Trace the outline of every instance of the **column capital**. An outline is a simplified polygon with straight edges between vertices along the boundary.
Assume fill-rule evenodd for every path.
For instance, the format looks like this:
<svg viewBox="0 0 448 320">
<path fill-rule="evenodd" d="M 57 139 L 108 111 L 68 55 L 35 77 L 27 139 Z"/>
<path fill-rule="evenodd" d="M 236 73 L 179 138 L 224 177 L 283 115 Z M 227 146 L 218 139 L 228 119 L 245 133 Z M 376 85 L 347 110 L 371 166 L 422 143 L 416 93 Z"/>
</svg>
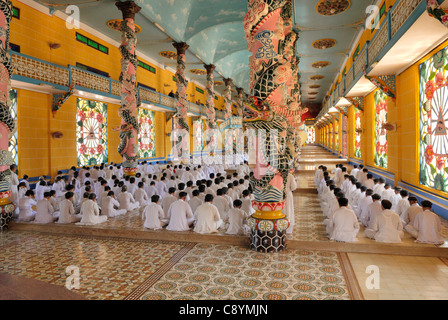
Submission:
<svg viewBox="0 0 448 320">
<path fill-rule="evenodd" d="M 141 7 L 137 5 L 134 1 L 127 1 L 123 2 L 117 1 L 115 4 L 122 13 L 123 17 L 123 19 L 129 19 L 127 18 L 133 19 L 135 18 L 135 14 L 139 12 L 141 9 Z"/>
<path fill-rule="evenodd" d="M 239 87 L 236 88 L 238 94 L 243 94 L 244 93 L 244 89 Z"/>
<path fill-rule="evenodd" d="M 189 45 L 187 43 L 183 42 L 173 42 L 172 44 L 175 48 L 177 51 L 177 53 L 178 55 L 185 54 L 187 49 L 189 48 Z"/>
<path fill-rule="evenodd" d="M 226 87 L 231 85 L 232 83 L 232 79 L 228 78 L 224 78 L 223 80 L 224 82 Z"/>
<path fill-rule="evenodd" d="M 212 74 L 216 67 L 215 65 L 211 64 L 208 65 L 204 64 L 205 69 L 207 70 L 207 74 Z"/>
</svg>

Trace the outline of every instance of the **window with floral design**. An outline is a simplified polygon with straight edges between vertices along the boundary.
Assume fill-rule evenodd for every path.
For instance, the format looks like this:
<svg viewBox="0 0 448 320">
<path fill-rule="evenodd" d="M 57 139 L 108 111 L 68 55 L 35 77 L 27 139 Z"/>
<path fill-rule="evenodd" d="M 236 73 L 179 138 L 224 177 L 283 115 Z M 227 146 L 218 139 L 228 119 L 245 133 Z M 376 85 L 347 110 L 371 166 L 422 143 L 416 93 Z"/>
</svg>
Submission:
<svg viewBox="0 0 448 320">
<path fill-rule="evenodd" d="M 448 149 L 448 81 L 446 73 L 448 69 L 448 47 L 437 53 L 431 58 L 420 65 L 419 75 L 420 77 L 420 177 L 420 183 L 425 186 L 440 191 L 448 192 L 448 169 L 447 165 Z"/>
<path fill-rule="evenodd" d="M 9 152 L 11 152 L 12 159 L 13 159 L 15 164 L 18 165 L 18 144 L 17 129 L 14 134 L 11 137 L 9 141 L 8 148 Z M 11 115 L 14 120 L 17 120 L 17 90 L 13 89 L 11 90 L 10 91 L 10 108 L 9 108 Z"/>
<path fill-rule="evenodd" d="M 342 115 L 342 156 L 345 158 L 349 157 L 348 156 L 348 118 L 346 115 Z"/>
<path fill-rule="evenodd" d="M 313 127 L 307 127 L 307 143 L 309 144 L 311 144 L 315 143 L 315 128 Z"/>
<path fill-rule="evenodd" d="M 76 132 L 77 136 L 77 162 L 78 166 L 95 165 L 108 162 L 107 143 L 107 104 L 95 101 L 77 98 Z"/>
<path fill-rule="evenodd" d="M 334 132 L 335 138 L 335 150 L 338 151 L 339 149 L 339 120 L 336 120 L 335 125 L 335 134 Z"/>
<path fill-rule="evenodd" d="M 387 114 L 388 110 L 387 103 L 387 95 L 382 92 L 384 91 L 378 90 L 375 94 L 375 155 L 374 162 L 376 166 L 383 168 L 388 168 L 388 153 L 387 130 L 383 127 L 387 122 Z"/>
<path fill-rule="evenodd" d="M 138 108 L 138 119 L 140 127 L 140 131 L 138 135 L 139 154 L 139 158 L 144 159 L 151 158 L 155 157 L 155 133 L 154 116 L 154 112 L 143 108 Z"/>
<path fill-rule="evenodd" d="M 354 154 L 355 158 L 361 159 L 362 155 L 361 149 L 362 131 L 362 127 L 361 120 L 362 112 L 359 108 L 355 108 L 355 143 Z"/>
<path fill-rule="evenodd" d="M 203 151 L 203 130 L 204 120 L 202 119 L 200 119 L 194 122 L 194 139 L 196 151 Z"/>
</svg>

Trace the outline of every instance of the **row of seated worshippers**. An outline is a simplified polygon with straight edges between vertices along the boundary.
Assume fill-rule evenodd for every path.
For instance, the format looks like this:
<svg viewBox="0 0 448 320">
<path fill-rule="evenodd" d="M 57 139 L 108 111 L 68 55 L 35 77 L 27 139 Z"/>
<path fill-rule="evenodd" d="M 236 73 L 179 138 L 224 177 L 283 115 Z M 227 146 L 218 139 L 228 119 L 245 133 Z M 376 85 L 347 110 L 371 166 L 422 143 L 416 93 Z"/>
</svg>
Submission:
<svg viewBox="0 0 448 320">
<path fill-rule="evenodd" d="M 347 168 L 338 164 L 333 172 L 332 177 L 325 166 L 319 166 L 315 174 L 315 182 L 324 215 L 327 217 L 324 222 L 329 239 L 344 242 L 353 242 L 358 241 L 357 236 L 362 224 L 365 228 L 365 236 L 378 242 L 391 243 L 401 243 L 406 231 L 420 243 L 426 243 L 439 245 L 444 243 L 441 233 L 441 221 L 437 214 L 432 212 L 432 203 L 424 200 L 419 206 L 418 199 L 398 187 L 393 188 L 381 178 L 375 180 L 366 168 L 356 166 L 348 175 Z"/>
<path fill-rule="evenodd" d="M 252 173 L 248 166 L 224 177 L 220 172 L 215 173 L 216 168 L 203 167 L 209 175 L 209 180 L 203 179 L 204 173 L 202 167 L 176 166 L 169 165 L 164 169 L 146 173 L 138 172 L 135 177 L 123 176 L 119 180 L 112 169 L 116 166 L 111 166 L 112 174 L 108 180 L 100 174 L 96 180 L 92 179 L 89 169 L 74 171 L 69 184 L 62 176 L 57 176 L 52 186 L 43 179 L 37 186 L 35 191 L 27 189 L 25 183 L 19 182 L 20 195 L 24 191 L 18 202 L 18 213 L 16 217 L 18 221 L 31 221 L 37 223 L 74 223 L 82 225 L 92 225 L 104 222 L 109 218 L 126 214 L 135 210 L 141 212 L 145 228 L 156 230 L 166 226 L 167 231 L 185 231 L 194 225 L 194 232 L 209 233 L 217 232 L 218 228 L 225 229 L 228 234 L 245 234 L 248 229 L 245 221 L 253 213 L 251 188 L 248 182 Z M 187 175 L 192 171 L 202 172 L 197 178 Z"/>
</svg>

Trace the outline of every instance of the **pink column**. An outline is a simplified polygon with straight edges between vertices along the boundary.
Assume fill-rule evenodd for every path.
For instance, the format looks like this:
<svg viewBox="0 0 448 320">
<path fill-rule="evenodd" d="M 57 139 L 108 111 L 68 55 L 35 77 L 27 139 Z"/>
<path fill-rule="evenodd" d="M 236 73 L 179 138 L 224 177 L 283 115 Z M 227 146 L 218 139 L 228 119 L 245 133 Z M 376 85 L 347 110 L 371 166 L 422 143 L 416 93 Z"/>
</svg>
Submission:
<svg viewBox="0 0 448 320">
<path fill-rule="evenodd" d="M 207 128 L 206 135 L 206 140 L 207 150 L 211 156 L 215 155 L 217 144 L 216 127 L 216 113 L 214 99 L 215 99 L 214 82 L 214 78 L 213 73 L 215 69 L 215 65 L 204 65 L 207 72 L 206 89 L 207 93 L 206 98 L 206 111 L 207 115 L 206 124 Z"/>
<path fill-rule="evenodd" d="M 119 110 L 119 114 L 122 119 L 119 133 L 121 141 L 117 151 L 123 156 L 123 171 L 128 175 L 134 175 L 137 173 L 138 145 L 137 141 L 139 129 L 137 109 L 137 103 L 138 99 L 136 75 L 138 61 L 135 53 L 137 40 L 134 21 L 135 15 L 142 9 L 132 1 L 125 2 L 116 2 L 116 5 L 123 15 L 123 19 L 121 27 L 122 35 L 122 43 L 119 49 L 122 56 L 121 63 L 121 71 L 120 80 L 122 84 L 121 102 L 121 106 Z"/>
<path fill-rule="evenodd" d="M 224 79 L 225 87 L 226 87 L 225 92 L 224 98 L 225 100 L 225 118 L 226 120 L 232 117 L 232 94 L 231 89 L 232 79 Z"/>
</svg>

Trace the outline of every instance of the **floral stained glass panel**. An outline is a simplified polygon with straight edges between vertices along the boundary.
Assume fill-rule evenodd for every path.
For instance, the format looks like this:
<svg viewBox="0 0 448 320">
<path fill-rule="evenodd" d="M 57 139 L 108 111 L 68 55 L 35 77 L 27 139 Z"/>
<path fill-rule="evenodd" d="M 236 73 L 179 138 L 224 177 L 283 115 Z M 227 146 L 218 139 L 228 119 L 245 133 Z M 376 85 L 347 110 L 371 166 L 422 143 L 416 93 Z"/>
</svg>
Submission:
<svg viewBox="0 0 448 320">
<path fill-rule="evenodd" d="M 448 47 L 437 53 L 431 58 L 420 65 L 419 75 L 420 79 L 420 183 L 425 186 L 440 191 L 448 192 L 448 169 L 447 165 L 448 149 L 448 81 L 447 77 L 448 65 Z"/>
<path fill-rule="evenodd" d="M 195 137 L 194 140 L 196 148 L 196 151 L 203 151 L 203 129 L 204 121 L 201 119 L 200 119 L 194 122 L 194 133 Z"/>
<path fill-rule="evenodd" d="M 355 143 L 354 154 L 355 158 L 361 159 L 362 154 L 361 149 L 361 140 L 362 138 L 360 130 L 362 130 L 361 123 L 361 118 L 362 114 L 360 109 L 356 108 L 355 109 Z"/>
<path fill-rule="evenodd" d="M 315 128 L 313 127 L 307 127 L 307 142 L 308 144 L 312 144 L 315 143 Z"/>
<path fill-rule="evenodd" d="M 8 149 L 11 154 L 15 164 L 18 165 L 18 144 L 17 129 L 16 131 L 12 136 L 9 141 L 8 145 Z M 10 111 L 11 115 L 14 120 L 17 120 L 17 90 L 13 89 L 11 90 L 10 91 Z"/>
<path fill-rule="evenodd" d="M 336 120 L 335 125 L 335 134 L 334 132 L 335 138 L 335 150 L 338 151 L 339 149 L 339 122 L 340 121 Z"/>
<path fill-rule="evenodd" d="M 77 98 L 77 105 L 76 127 L 77 141 L 77 162 L 78 166 L 95 165 L 108 162 L 107 143 L 107 104 L 95 101 L 88 100 Z"/>
<path fill-rule="evenodd" d="M 374 162 L 376 166 L 383 168 L 388 168 L 388 152 L 387 131 L 382 126 L 387 123 L 387 114 L 388 110 L 387 103 L 387 96 L 379 89 L 375 94 L 375 155 Z"/>
<path fill-rule="evenodd" d="M 155 133 L 154 116 L 154 112 L 143 108 L 139 108 L 138 115 L 139 120 L 140 130 L 138 137 L 139 153 L 139 158 L 142 159 L 152 158 L 155 157 Z"/>
</svg>

